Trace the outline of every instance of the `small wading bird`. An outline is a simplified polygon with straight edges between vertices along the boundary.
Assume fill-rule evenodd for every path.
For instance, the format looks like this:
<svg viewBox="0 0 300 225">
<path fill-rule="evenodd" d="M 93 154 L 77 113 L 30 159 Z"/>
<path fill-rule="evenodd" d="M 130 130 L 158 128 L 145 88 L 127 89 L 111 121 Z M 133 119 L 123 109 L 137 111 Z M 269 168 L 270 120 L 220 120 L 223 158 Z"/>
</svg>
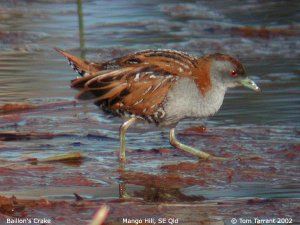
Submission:
<svg viewBox="0 0 300 225">
<path fill-rule="evenodd" d="M 171 50 L 145 50 L 107 61 L 98 63 L 86 61 L 64 51 L 56 48 L 55 50 L 62 54 L 69 62 L 72 68 L 81 76 L 71 81 L 71 87 L 79 90 L 78 99 L 83 100 L 88 100 L 95 99 L 94 103 L 104 111 L 110 114 L 126 118 L 126 122 L 123 123 L 120 128 L 120 160 L 125 162 L 125 134 L 128 127 L 138 120 L 142 120 L 155 124 L 160 127 L 170 127 L 170 144 L 179 149 L 205 159 L 225 159 L 225 158 L 213 156 L 205 152 L 183 144 L 178 141 L 175 135 L 175 127 L 180 120 L 187 118 L 203 118 L 211 116 L 217 112 L 222 105 L 226 89 L 241 86 L 249 88 L 257 92 L 260 91 L 259 87 L 251 80 L 247 77 L 243 65 L 236 59 L 228 55 L 217 53 L 200 57 L 195 57 L 183 52 Z"/>
</svg>

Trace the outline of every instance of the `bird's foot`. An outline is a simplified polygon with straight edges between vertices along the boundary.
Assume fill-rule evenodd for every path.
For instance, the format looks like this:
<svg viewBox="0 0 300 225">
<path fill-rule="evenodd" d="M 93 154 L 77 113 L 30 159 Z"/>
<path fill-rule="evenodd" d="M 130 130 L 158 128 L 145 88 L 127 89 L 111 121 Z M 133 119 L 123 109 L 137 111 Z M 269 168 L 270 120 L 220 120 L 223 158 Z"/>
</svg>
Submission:
<svg viewBox="0 0 300 225">
<path fill-rule="evenodd" d="M 203 155 L 198 156 L 200 160 L 201 159 L 209 160 L 226 161 L 233 161 L 250 160 L 260 160 L 263 158 L 259 155 L 242 155 L 231 157 L 220 157 L 212 155 L 211 155 L 207 153 L 208 155 L 207 157 L 203 157 Z"/>
</svg>

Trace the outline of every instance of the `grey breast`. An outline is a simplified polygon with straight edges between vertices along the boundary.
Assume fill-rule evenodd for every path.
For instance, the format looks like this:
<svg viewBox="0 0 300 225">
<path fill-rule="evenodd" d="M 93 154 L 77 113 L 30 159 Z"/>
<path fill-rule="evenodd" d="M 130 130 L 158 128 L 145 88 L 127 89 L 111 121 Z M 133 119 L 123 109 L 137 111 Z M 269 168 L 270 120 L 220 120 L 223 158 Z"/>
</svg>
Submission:
<svg viewBox="0 0 300 225">
<path fill-rule="evenodd" d="M 161 124 L 167 126 L 171 124 L 175 124 L 179 122 L 179 120 L 190 117 L 195 118 L 202 118 L 210 116 L 216 113 L 222 105 L 225 93 L 225 88 L 213 85 L 213 88 L 203 95 L 197 87 L 197 86 L 193 79 L 187 78 L 180 78 L 169 92 L 163 108 L 164 108 L 166 114 Z"/>
</svg>

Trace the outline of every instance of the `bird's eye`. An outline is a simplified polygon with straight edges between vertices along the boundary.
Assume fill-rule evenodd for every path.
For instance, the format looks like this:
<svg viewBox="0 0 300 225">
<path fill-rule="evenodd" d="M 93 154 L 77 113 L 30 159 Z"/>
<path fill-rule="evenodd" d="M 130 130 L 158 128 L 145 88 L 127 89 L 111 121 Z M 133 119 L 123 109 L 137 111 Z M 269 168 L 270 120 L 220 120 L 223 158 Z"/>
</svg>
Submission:
<svg viewBox="0 0 300 225">
<path fill-rule="evenodd" d="M 237 76 L 237 72 L 234 70 L 233 69 L 230 73 L 230 76 L 235 77 Z"/>
</svg>

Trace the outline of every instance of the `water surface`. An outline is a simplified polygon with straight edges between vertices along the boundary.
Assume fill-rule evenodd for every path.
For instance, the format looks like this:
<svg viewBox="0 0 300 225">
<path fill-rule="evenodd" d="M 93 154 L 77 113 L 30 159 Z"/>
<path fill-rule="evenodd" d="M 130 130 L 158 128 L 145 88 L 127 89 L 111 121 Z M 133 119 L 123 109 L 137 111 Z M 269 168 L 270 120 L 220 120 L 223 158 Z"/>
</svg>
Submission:
<svg viewBox="0 0 300 225">
<path fill-rule="evenodd" d="M 178 204 L 199 204 L 197 210 L 191 212 L 194 224 L 208 218 L 199 216 L 199 210 L 203 213 L 199 198 L 203 196 L 206 201 L 228 202 L 228 207 L 212 214 L 213 219 L 224 221 L 234 214 L 234 206 L 226 200 L 237 201 L 248 198 L 283 199 L 274 211 L 284 208 L 283 214 L 289 212 L 289 216 L 296 217 L 295 205 L 299 205 L 299 149 L 300 75 L 299 3 L 295 1 L 242 1 L 155 1 L 85 1 L 83 6 L 84 18 L 84 51 L 80 50 L 77 8 L 75 1 L 33 1 L 2 1 L 0 11 L 0 106 L 15 104 L 47 106 L 36 109 L 19 111 L 1 111 L 0 122 L 1 139 L 0 144 L 0 158 L 3 162 L 2 169 L 13 169 L 11 174 L 3 172 L 0 178 L 0 195 L 14 195 L 30 199 L 42 196 L 52 199 L 71 199 L 74 191 L 89 199 L 118 199 L 118 185 L 125 182 L 132 196 L 143 199 L 142 207 L 147 207 L 153 203 L 174 202 Z M 178 136 L 183 142 L 200 148 L 216 155 L 254 155 L 262 158 L 254 160 L 223 162 L 203 162 L 198 164 L 197 159 L 170 147 L 168 140 L 168 131 L 141 124 L 131 128 L 128 133 L 128 163 L 126 167 L 128 173 L 120 174 L 117 159 L 119 119 L 106 116 L 91 103 L 73 102 L 76 91 L 69 89 L 70 82 L 76 75 L 68 66 L 64 59 L 54 51 L 54 47 L 63 48 L 77 55 L 85 55 L 88 60 L 101 61 L 135 51 L 151 48 L 167 48 L 181 50 L 197 55 L 218 52 L 228 53 L 237 57 L 243 62 L 248 73 L 262 89 L 262 93 L 258 94 L 239 88 L 228 92 L 221 110 L 210 120 L 184 120 L 178 126 Z M 29 158 L 41 159 L 73 151 L 79 152 L 87 158 L 78 165 L 58 164 L 35 167 L 23 162 Z M 3 136 L 4 132 L 23 133 L 55 133 L 53 138 L 28 138 L 9 140 Z M 207 128 L 206 132 L 200 132 L 201 129 L 187 129 L 204 124 Z M 78 177 L 88 181 L 87 183 L 70 182 Z M 92 215 L 87 213 L 81 216 L 85 222 Z M 118 221 L 117 213 L 112 213 L 112 220 Z M 265 216 L 272 216 L 271 211 L 267 207 Z M 164 186 L 174 185 L 173 189 L 164 190 Z M 67 193 L 63 187 L 75 189 Z M 168 207 L 164 216 L 171 214 Z M 162 197 L 154 200 L 155 193 Z M 189 221 L 187 216 L 183 216 L 183 221 Z M 259 206 L 253 206 L 252 214 Z"/>
</svg>

